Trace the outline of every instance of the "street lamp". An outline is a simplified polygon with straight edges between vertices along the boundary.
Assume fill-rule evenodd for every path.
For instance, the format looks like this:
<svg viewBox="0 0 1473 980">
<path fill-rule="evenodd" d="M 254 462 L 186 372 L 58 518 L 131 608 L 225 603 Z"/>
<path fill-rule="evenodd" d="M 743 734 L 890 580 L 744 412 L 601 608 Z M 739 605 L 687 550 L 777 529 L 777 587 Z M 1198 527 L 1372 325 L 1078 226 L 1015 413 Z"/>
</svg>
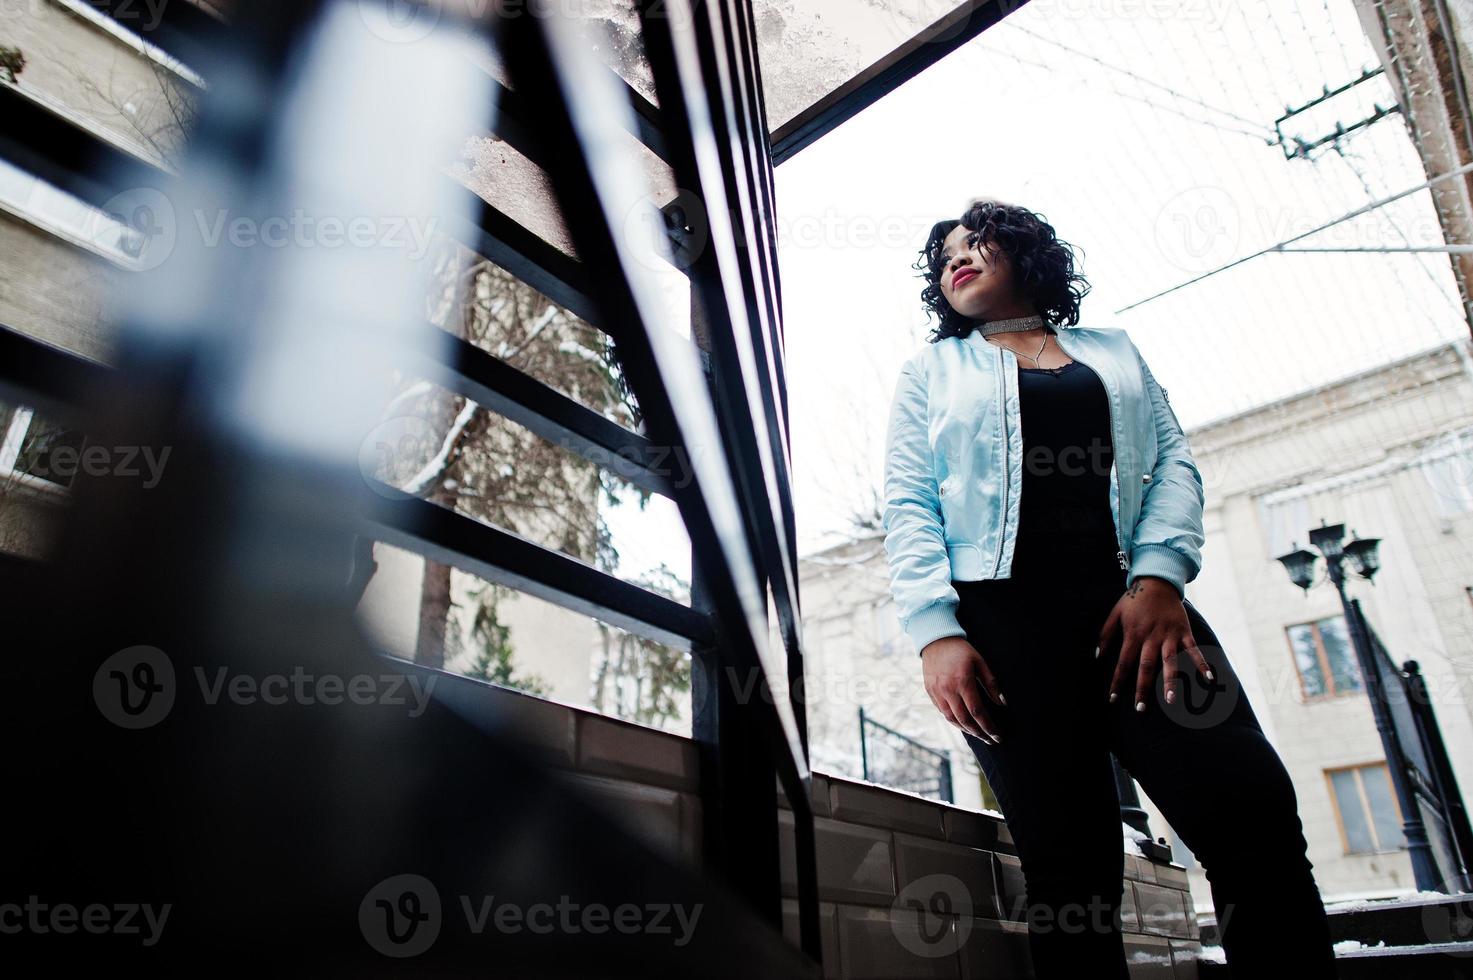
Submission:
<svg viewBox="0 0 1473 980">
<path fill-rule="evenodd" d="M 1302 547 L 1283 555 L 1276 559 L 1283 564 L 1293 582 L 1307 593 L 1313 583 L 1317 554 Z"/>
<path fill-rule="evenodd" d="M 1341 545 L 1345 534 L 1345 524 L 1328 525 L 1323 518 L 1319 527 L 1310 529 L 1309 541 L 1325 558 L 1329 576 L 1341 594 L 1342 602 L 1346 599 L 1344 592 L 1345 562 L 1349 562 L 1351 571 L 1359 577 L 1371 581 L 1380 567 L 1378 553 L 1380 538 L 1358 538 L 1352 530 L 1352 540 Z M 1307 593 L 1314 583 L 1316 565 L 1319 556 L 1313 551 L 1301 547 L 1276 558 L 1285 568 L 1293 582 Z"/>
<path fill-rule="evenodd" d="M 1425 890 L 1438 889 L 1440 876 L 1418 805 L 1410 784 L 1405 757 L 1392 718 L 1388 697 L 1359 602 L 1350 598 L 1345 589 L 1347 563 L 1353 574 L 1370 582 L 1379 569 L 1379 538 L 1362 539 L 1352 534 L 1352 540 L 1341 544 L 1346 532 L 1343 524 L 1328 525 L 1322 517 L 1320 526 L 1309 531 L 1309 542 L 1325 558 L 1328 575 L 1338 592 L 1352 645 L 1355 651 L 1378 732 L 1385 752 L 1392 781 L 1403 815 L 1403 828 L 1417 886 Z M 1307 593 L 1314 583 L 1317 557 L 1312 550 L 1298 548 L 1277 558 L 1287 571 L 1292 581 Z"/>
<path fill-rule="evenodd" d="M 1352 529 L 1353 540 L 1346 544 L 1345 551 L 1356 573 L 1368 581 L 1372 581 L 1375 574 L 1379 569 L 1378 547 L 1381 539 L 1377 538 L 1362 539 L 1354 537 L 1355 533 Z"/>
</svg>

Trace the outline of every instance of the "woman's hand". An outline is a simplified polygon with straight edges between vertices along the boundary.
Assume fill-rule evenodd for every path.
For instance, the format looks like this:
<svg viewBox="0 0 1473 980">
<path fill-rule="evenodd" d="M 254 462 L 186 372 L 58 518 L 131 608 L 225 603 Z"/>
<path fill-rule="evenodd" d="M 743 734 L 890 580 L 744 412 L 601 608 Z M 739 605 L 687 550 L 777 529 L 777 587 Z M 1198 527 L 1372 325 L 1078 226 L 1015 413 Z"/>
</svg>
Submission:
<svg viewBox="0 0 1473 980">
<path fill-rule="evenodd" d="M 1007 705 L 993 674 L 984 659 L 965 637 L 949 636 L 937 639 L 926 645 L 922 652 L 924 683 L 926 691 L 937 708 L 949 722 L 990 745 L 1001 741 L 991 707 L 983 696 L 983 690 L 998 705 Z"/>
<path fill-rule="evenodd" d="M 1110 688 L 1109 701 L 1115 703 L 1131 672 L 1136 674 L 1135 703 L 1137 712 L 1146 710 L 1147 697 L 1159 669 L 1165 667 L 1166 701 L 1173 703 L 1176 692 L 1173 682 L 1179 674 L 1177 659 L 1181 650 L 1187 650 L 1208 681 L 1213 680 L 1213 673 L 1195 641 L 1181 596 L 1169 581 L 1152 576 L 1143 576 L 1136 579 L 1114 606 L 1101 631 L 1096 656 L 1106 649 L 1117 628 L 1123 633 L 1120 654 Z"/>
</svg>

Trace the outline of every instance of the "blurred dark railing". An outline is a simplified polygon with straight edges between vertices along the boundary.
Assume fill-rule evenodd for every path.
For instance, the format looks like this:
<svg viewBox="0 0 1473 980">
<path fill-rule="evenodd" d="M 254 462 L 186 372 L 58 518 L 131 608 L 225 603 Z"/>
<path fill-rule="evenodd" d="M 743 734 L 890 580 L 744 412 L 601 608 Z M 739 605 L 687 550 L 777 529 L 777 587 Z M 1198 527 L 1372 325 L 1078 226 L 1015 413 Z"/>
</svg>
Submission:
<svg viewBox="0 0 1473 980">
<path fill-rule="evenodd" d="M 156 41 L 209 80 L 179 175 L 127 154 L 13 86 L 0 86 L 0 157 L 104 210 L 142 192 L 161 195 L 181 217 L 168 261 L 135 274 L 120 307 L 116 368 L 103 368 L 8 330 L 0 331 L 0 392 L 8 401 L 74 413 L 99 440 L 174 447 L 168 480 L 147 494 L 80 479 L 55 566 L 9 591 L 45 620 L 63 597 L 95 615 L 50 661 L 24 664 L 24 689 L 52 691 L 10 722 L 51 731 L 80 677 L 159 675 L 105 670 L 98 662 L 141 641 L 165 651 L 172 674 L 288 670 L 303 663 L 372 670 L 351 638 L 347 581 L 359 535 L 385 541 L 693 653 L 707 867 L 730 935 L 645 964 L 649 973 L 791 973 L 756 945 L 749 921 L 780 927 L 777 785 L 795 814 L 801 946 L 815 965 L 820 951 L 802 680 L 801 636 L 774 226 L 773 177 L 748 3 L 639 5 L 643 46 L 660 97 L 658 110 L 588 52 L 574 22 L 562 14 L 452 23 L 453 5 L 440 12 L 447 26 L 483 32 L 507 65 L 509 86 L 482 75 L 467 89 L 454 52 L 384 45 L 363 31 L 373 2 L 244 4 L 232 25 L 178 3 Z M 255 929 L 261 957 L 290 949 L 312 963 L 328 962 L 343 930 L 305 928 L 391 858 L 451 879 L 495 868 L 509 842 L 538 840 L 546 864 L 479 884 L 512 892 L 577 881 L 610 896 L 664 888 L 697 897 L 701 888 L 624 841 L 507 749 L 445 707 L 411 729 L 397 719 L 281 715 L 268 725 L 237 710 L 177 706 L 166 724 L 120 744 L 118 731 L 88 715 L 11 773 L 20 785 L 65 771 L 68 785 L 40 810 L 11 818 L 12 837 L 60 843 L 107 797 L 150 858 L 58 847 L 22 862 L 15 887 L 51 879 L 103 891 L 137 883 L 237 918 L 185 917 L 177 928 L 200 949 Z M 691 541 L 696 597 L 689 608 L 511 533 L 381 486 L 368 488 L 353 464 L 377 365 L 418 372 L 590 460 L 619 459 L 627 479 L 676 501 Z M 612 337 L 644 418 L 644 433 L 629 432 L 484 352 L 413 320 L 409 273 L 390 256 L 249 250 L 186 241 L 187 215 L 206 208 L 259 218 L 304 206 L 332 213 L 395 214 L 433 207 L 440 227 Z M 477 104 L 490 126 L 543 166 L 576 249 L 571 257 L 424 164 L 433 154 L 412 141 L 453 138 Z M 630 134 L 669 162 L 683 197 L 660 221 L 674 241 L 631 242 L 631 216 L 651 205 L 614 146 Z M 642 247 L 687 255 L 696 324 L 691 340 L 676 334 L 656 296 Z M 573 941 L 555 956 L 508 940 L 499 950 L 549 976 L 633 968 Z M 676 484 L 657 465 L 674 448 L 693 463 L 692 479 Z M 456 969 L 476 963 L 483 950 L 442 943 L 437 954 Z M 268 893 L 299 918 L 273 932 Z M 347 865 L 332 862 L 334 834 L 358 842 Z M 423 90 L 401 99 L 382 86 L 385 72 Z M 119 781 L 125 756 L 150 773 L 138 786 Z M 571 843 L 594 832 L 607 842 L 595 860 Z M 783 646 L 769 649 L 769 601 Z M 684 236 L 700 220 L 704 246 Z"/>
</svg>

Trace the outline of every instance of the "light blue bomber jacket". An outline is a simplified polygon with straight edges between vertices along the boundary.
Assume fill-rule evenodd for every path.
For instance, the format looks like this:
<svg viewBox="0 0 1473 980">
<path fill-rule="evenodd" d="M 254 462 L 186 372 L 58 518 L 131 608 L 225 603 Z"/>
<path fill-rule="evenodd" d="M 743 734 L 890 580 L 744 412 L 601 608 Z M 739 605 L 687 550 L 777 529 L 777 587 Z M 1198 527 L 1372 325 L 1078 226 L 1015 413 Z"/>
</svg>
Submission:
<svg viewBox="0 0 1473 980">
<path fill-rule="evenodd" d="M 921 349 L 902 365 L 890 409 L 885 456 L 883 521 L 892 592 L 903 629 L 918 652 L 936 638 L 966 635 L 955 616 L 960 597 L 951 583 L 1009 577 L 1018 526 L 1023 460 L 1016 356 L 973 332 L 964 338 L 948 337 Z M 1177 417 L 1133 342 L 1121 328 L 1060 328 L 1055 339 L 1063 352 L 1097 372 L 1108 394 L 1114 455 L 1109 497 L 1120 549 L 1116 556 L 1130 583 L 1142 576 L 1162 577 L 1181 591 L 1200 572 L 1204 497 L 1202 480 Z"/>
</svg>

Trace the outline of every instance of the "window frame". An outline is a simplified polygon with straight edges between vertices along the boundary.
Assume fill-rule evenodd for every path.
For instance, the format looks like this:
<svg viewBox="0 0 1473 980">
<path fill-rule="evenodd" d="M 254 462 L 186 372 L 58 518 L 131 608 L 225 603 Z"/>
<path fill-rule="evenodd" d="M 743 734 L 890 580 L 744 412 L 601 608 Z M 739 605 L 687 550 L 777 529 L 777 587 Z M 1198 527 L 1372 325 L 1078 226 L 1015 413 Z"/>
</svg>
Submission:
<svg viewBox="0 0 1473 980">
<path fill-rule="evenodd" d="M 1380 840 L 1370 802 L 1364 786 L 1365 770 L 1378 769 L 1383 773 L 1391 792 L 1388 794 L 1395 808 L 1395 818 L 1399 826 L 1404 824 L 1401 802 L 1397 796 L 1391 777 L 1389 764 L 1384 760 L 1372 761 L 1326 768 L 1322 770 L 1331 802 L 1342 847 L 1342 855 L 1348 857 L 1392 854 L 1408 850 L 1408 846 L 1403 835 L 1403 842 L 1393 847 L 1385 847 Z M 1354 775 L 1356 789 L 1368 830 L 1377 846 L 1371 850 L 1351 850 L 1340 804 L 1340 799 L 1334 784 L 1334 774 L 1351 771 Z"/>
<path fill-rule="evenodd" d="M 16 465 L 35 419 L 35 410 L 25 406 L 3 406 L 9 409 L 8 417 L 0 415 L 4 428 L 0 435 L 0 483 L 62 497 L 68 496 L 71 490 L 68 486 L 18 470 Z"/>
<path fill-rule="evenodd" d="M 1297 677 L 1301 704 L 1359 695 L 1364 693 L 1364 679 L 1358 659 L 1352 661 L 1361 686 L 1348 690 L 1338 690 L 1335 681 L 1335 675 L 1330 666 L 1320 624 L 1326 621 L 1337 619 L 1343 621 L 1348 637 L 1349 626 L 1343 613 L 1336 613 L 1312 620 L 1296 622 L 1284 625 L 1284 635 L 1290 651 L 1290 661 Z M 1323 693 L 1313 694 L 1308 692 L 1290 631 L 1301 626 L 1310 626 L 1315 646 L 1316 658 L 1327 688 Z"/>
</svg>

